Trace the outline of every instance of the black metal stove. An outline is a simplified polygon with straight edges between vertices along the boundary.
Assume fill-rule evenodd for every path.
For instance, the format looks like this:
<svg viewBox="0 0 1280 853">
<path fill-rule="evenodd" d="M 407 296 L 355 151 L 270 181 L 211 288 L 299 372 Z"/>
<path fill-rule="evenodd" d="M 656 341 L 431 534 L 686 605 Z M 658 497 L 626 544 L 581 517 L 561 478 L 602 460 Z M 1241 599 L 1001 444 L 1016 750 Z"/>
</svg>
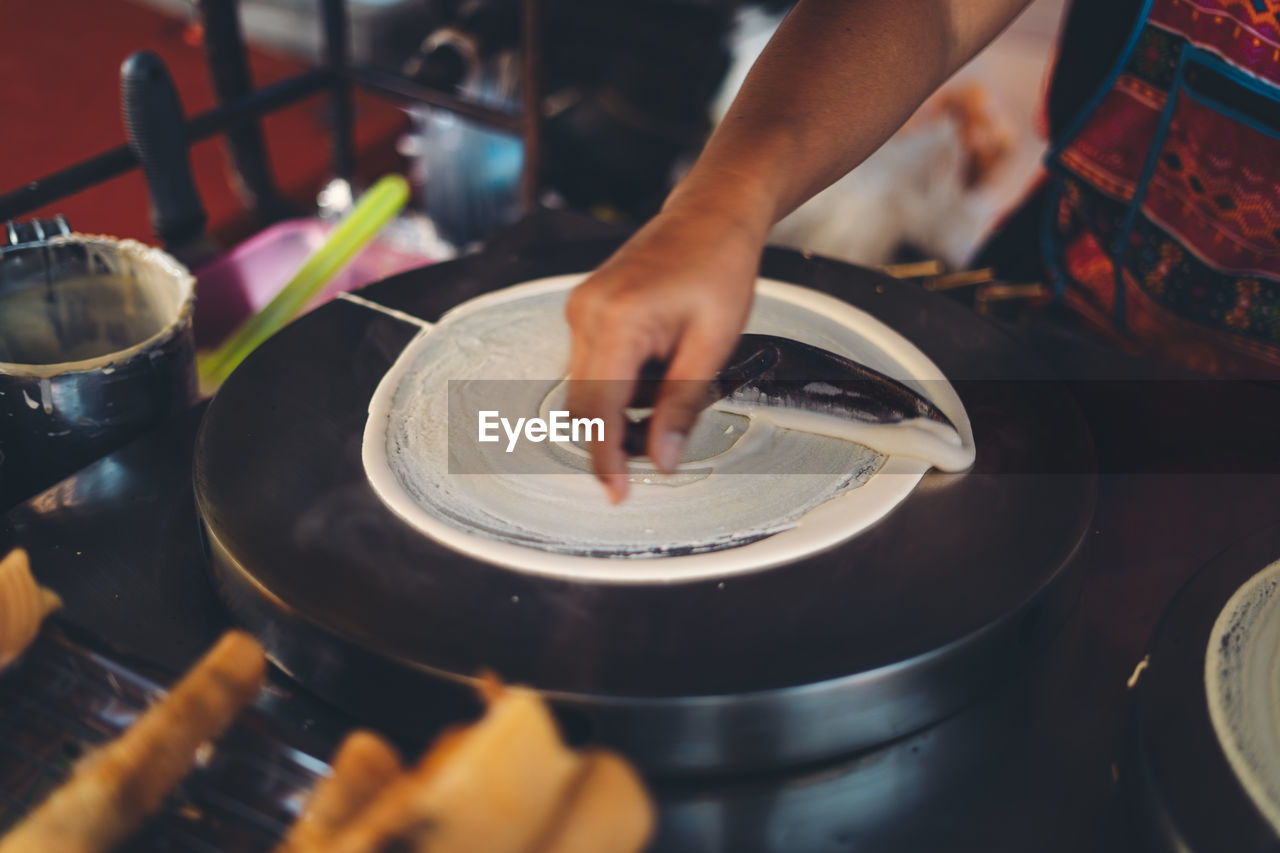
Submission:
<svg viewBox="0 0 1280 853">
<path fill-rule="evenodd" d="M 1274 439 L 1266 417 L 1201 418 L 1184 406 L 1176 420 L 1158 410 L 1181 377 L 1056 332 L 1021 333 L 1025 341 L 1068 377 L 1098 442 L 1102 476 L 1080 600 L 1061 631 L 1019 671 L 947 718 L 876 749 L 787 769 L 653 782 L 662 810 L 657 850 L 1130 850 L 1127 812 L 1117 784 L 1128 696 L 1126 684 L 1152 627 L 1172 594 L 1195 569 L 1219 551 L 1280 516 L 1277 464 L 1258 454 Z M 27 546 L 40 581 L 61 593 L 67 608 L 57 617 L 76 655 L 86 644 L 131 668 L 173 673 L 190 663 L 230 621 L 209 581 L 189 478 L 198 412 L 108 457 L 9 513 L 2 539 Z M 322 760 L 352 719 L 277 672 L 255 713 L 272 721 L 283 745 Z M 1229 412 L 1264 413 L 1280 407 L 1280 389 L 1260 383 L 1208 383 L 1186 392 L 1217 400 Z M 565 225 L 537 217 L 494 245 L 493 251 L 519 254 L 528 234 L 538 243 L 564 234 Z M 0 776 L 7 778 L 21 757 L 0 748 Z M 1153 422 L 1167 427 L 1155 443 L 1142 427 Z M 45 641 L 36 662 L 64 648 Z M 380 671 L 367 670 L 352 677 L 376 680 Z M 443 718 L 466 711 L 441 705 Z"/>
</svg>

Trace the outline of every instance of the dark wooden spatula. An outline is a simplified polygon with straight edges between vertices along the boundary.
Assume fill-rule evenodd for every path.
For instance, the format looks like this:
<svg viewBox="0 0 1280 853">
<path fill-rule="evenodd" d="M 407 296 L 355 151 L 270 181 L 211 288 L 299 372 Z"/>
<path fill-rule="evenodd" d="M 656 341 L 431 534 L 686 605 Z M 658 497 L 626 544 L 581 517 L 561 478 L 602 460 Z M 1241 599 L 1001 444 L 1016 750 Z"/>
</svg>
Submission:
<svg viewBox="0 0 1280 853">
<path fill-rule="evenodd" d="M 744 334 L 721 370 L 709 384 L 704 407 L 723 400 L 754 409 L 786 409 L 851 420 L 862 424 L 887 426 L 923 420 L 939 425 L 952 435 L 957 446 L 962 442 L 955 424 L 930 401 L 905 384 L 867 366 L 824 349 L 792 339 L 762 334 Z M 654 360 L 644 366 L 631 407 L 644 409 L 654 404 L 667 364 Z M 629 424 L 625 445 L 631 456 L 644 454 L 650 418 L 644 417 Z"/>
</svg>

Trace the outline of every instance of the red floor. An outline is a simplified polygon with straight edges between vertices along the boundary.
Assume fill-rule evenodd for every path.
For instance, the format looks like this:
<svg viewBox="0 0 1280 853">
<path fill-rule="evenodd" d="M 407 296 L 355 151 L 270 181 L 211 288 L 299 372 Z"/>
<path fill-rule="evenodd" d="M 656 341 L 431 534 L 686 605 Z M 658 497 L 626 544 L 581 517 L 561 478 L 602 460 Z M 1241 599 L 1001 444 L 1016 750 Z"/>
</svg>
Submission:
<svg viewBox="0 0 1280 853">
<path fill-rule="evenodd" d="M 127 0 L 11 0 L 0 7 L 0 193 L 126 141 L 119 106 L 119 67 L 128 53 L 145 48 L 160 54 L 170 69 L 188 116 L 215 104 L 196 27 Z M 329 153 L 324 123 L 325 98 L 318 96 L 268 116 L 264 124 L 271 161 L 279 187 L 301 208 L 312 209 L 316 193 L 329 177 Z M 140 172 L 135 171 L 49 206 L 39 214 L 65 213 L 76 230 L 154 241 L 149 222 L 146 188 Z M 209 215 L 210 230 L 224 246 L 241 240 L 256 228 L 230 186 L 220 139 L 209 139 L 192 146 L 193 171 Z M 408 126 L 404 114 L 392 104 L 364 95 L 357 97 L 357 141 L 361 174 L 368 178 L 402 166 L 394 151 L 395 140 Z M 294 59 L 254 50 L 251 61 L 255 84 L 263 85 L 298 72 L 306 65 Z"/>
</svg>

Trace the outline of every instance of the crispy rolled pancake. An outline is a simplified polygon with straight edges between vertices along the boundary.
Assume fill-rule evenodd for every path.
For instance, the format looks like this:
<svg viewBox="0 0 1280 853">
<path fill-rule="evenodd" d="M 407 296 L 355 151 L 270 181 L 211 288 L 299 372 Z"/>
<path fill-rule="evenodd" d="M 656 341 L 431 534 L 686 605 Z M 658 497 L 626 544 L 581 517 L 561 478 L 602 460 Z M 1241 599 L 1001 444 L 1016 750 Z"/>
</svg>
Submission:
<svg viewBox="0 0 1280 853">
<path fill-rule="evenodd" d="M 99 853 L 110 849 L 137 830 L 146 818 L 157 811 L 167 795 L 190 770 L 201 745 L 222 733 L 244 707 L 256 697 L 265 675 L 265 656 L 257 641 L 244 632 L 230 631 L 158 702 L 144 713 L 121 736 L 87 755 L 75 768 L 70 778 L 0 841 L 0 853 Z"/>
</svg>

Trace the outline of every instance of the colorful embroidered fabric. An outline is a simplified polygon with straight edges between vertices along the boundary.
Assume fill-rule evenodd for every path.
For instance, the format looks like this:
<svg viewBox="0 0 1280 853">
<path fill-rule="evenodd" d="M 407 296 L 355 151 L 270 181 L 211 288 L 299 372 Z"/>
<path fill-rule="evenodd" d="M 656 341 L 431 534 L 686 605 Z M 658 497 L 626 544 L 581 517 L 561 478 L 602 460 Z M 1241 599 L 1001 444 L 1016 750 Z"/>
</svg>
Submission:
<svg viewBox="0 0 1280 853">
<path fill-rule="evenodd" d="M 1247 0 L 1150 0 L 1114 74 L 1051 152 L 1050 165 L 1056 176 L 1056 199 L 1046 223 L 1046 251 L 1057 288 L 1067 302 L 1099 326 L 1193 368 L 1217 372 L 1275 373 L 1280 367 L 1280 2 Z"/>
</svg>

